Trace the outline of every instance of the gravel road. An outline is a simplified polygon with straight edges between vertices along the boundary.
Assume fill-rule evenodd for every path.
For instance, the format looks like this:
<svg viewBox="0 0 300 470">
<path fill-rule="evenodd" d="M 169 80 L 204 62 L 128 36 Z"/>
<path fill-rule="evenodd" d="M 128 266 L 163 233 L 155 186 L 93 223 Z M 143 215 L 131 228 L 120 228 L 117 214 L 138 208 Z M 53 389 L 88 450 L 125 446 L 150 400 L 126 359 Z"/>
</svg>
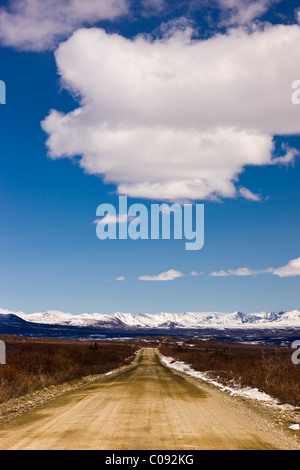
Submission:
<svg viewBox="0 0 300 470">
<path fill-rule="evenodd" d="M 210 449 L 239 450 L 299 449 L 298 441 L 281 430 L 275 422 L 268 421 L 255 410 L 223 392 L 191 379 L 161 364 L 157 349 L 142 349 L 131 366 L 50 400 L 37 406 L 2 426 L 0 421 L 0 449 L 19 450 L 159 450 L 185 450 Z"/>
</svg>

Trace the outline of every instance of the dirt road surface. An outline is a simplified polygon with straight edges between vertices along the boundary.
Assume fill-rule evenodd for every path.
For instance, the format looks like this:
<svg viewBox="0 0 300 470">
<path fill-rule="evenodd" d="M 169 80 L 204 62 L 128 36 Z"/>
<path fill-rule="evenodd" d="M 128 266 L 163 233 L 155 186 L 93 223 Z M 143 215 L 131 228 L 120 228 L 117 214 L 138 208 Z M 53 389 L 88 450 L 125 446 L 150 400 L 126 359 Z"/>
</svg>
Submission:
<svg viewBox="0 0 300 470">
<path fill-rule="evenodd" d="M 193 450 L 202 449 L 247 450 L 280 449 L 289 448 L 289 444 L 272 425 L 267 426 L 264 420 L 255 413 L 223 392 L 209 388 L 205 383 L 198 384 L 165 366 L 160 361 L 158 351 L 154 349 L 144 349 L 139 352 L 134 365 L 118 373 L 109 375 L 89 385 L 65 394 L 31 410 L 2 428 L 0 422 L 0 450 L 6 450 L 149 450 Z"/>
</svg>

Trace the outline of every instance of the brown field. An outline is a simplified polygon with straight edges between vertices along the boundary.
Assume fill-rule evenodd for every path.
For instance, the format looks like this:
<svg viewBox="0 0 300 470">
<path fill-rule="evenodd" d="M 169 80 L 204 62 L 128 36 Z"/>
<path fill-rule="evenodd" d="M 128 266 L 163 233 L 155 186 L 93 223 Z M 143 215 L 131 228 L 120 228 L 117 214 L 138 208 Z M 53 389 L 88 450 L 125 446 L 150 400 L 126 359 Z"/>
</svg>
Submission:
<svg viewBox="0 0 300 470">
<path fill-rule="evenodd" d="M 60 384 L 94 374 L 102 374 L 127 364 L 133 360 L 136 345 L 121 341 L 96 341 L 96 348 L 95 341 L 75 341 L 45 338 L 41 339 L 12 336 L 0 335 L 0 339 L 6 343 L 6 365 L 0 365 L 0 404 L 12 398 L 16 398 L 49 386 Z"/>
<path fill-rule="evenodd" d="M 300 407 L 300 365 L 294 365 L 291 360 L 292 353 L 296 351 L 286 347 L 276 347 L 222 342 L 213 340 L 202 341 L 198 339 L 179 340 L 175 338 L 171 339 L 162 339 L 161 354 L 189 364 L 196 371 L 209 372 L 210 376 L 225 385 L 235 384 L 241 386 L 257 388 L 284 403 Z"/>
</svg>

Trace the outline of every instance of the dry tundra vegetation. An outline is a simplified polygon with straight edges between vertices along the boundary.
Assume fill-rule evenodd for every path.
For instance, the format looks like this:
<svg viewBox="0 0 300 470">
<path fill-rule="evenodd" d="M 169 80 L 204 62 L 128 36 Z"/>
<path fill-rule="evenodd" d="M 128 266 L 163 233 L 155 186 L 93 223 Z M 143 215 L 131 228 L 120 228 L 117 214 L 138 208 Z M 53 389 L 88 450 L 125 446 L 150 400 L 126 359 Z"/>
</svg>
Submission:
<svg viewBox="0 0 300 470">
<path fill-rule="evenodd" d="M 247 344 L 229 343 L 212 340 L 202 341 L 194 338 L 192 346 L 190 338 L 188 341 L 169 340 L 162 342 L 161 353 L 190 365 L 194 370 L 209 373 L 210 376 L 224 385 L 234 385 L 245 387 L 257 388 L 283 403 L 300 407 L 300 365 L 293 364 L 291 359 L 292 353 L 296 351 L 287 347 L 279 347 Z"/>
<path fill-rule="evenodd" d="M 202 340 L 197 338 L 181 339 L 169 337 L 116 341 L 73 341 L 69 340 L 25 338 L 14 336 L 0 336 L 6 342 L 7 352 L 7 365 L 0 365 L 0 403 L 53 385 L 57 385 L 93 374 L 101 374 L 132 362 L 135 352 L 142 347 L 156 347 L 161 343 L 160 351 L 164 355 L 188 364 L 195 370 L 209 373 L 209 376 L 224 384 L 246 386 L 258 389 L 267 393 L 281 402 L 300 407 L 300 365 L 294 365 L 291 360 L 291 356 L 294 350 L 286 347 L 278 347 L 235 343 L 213 340 Z"/>
<path fill-rule="evenodd" d="M 9 336 L 0 336 L 0 340 L 6 341 L 6 365 L 0 365 L 0 404 L 12 398 L 16 398 L 52 385 L 57 385 L 93 374 L 102 374 L 127 364 L 133 360 L 136 347 L 123 341 L 81 341 L 46 339 L 34 339 Z"/>
</svg>

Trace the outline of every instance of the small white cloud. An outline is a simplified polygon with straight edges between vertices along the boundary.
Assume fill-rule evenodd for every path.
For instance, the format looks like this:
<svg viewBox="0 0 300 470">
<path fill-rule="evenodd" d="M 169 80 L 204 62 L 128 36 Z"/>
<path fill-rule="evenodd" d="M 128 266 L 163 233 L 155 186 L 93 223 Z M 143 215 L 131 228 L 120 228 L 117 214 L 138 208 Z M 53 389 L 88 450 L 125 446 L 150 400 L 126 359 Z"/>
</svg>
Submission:
<svg viewBox="0 0 300 470">
<path fill-rule="evenodd" d="M 285 277 L 300 276 L 300 258 L 298 258 L 290 261 L 287 265 L 273 270 L 273 274 L 278 276 L 281 277 Z"/>
<path fill-rule="evenodd" d="M 203 272 L 199 272 L 194 271 L 190 272 L 190 275 L 193 276 L 200 276 L 204 274 Z"/>
<path fill-rule="evenodd" d="M 115 279 L 117 281 L 124 281 L 125 280 L 125 276 L 120 276 Z"/>
<path fill-rule="evenodd" d="M 223 11 L 223 20 L 220 24 L 227 25 L 249 25 L 253 20 L 257 20 L 269 10 L 272 5 L 280 2 L 282 0 L 217 0 L 218 5 Z"/>
<path fill-rule="evenodd" d="M 228 270 L 229 275 L 242 276 L 250 276 L 259 274 L 263 274 L 267 273 L 272 272 L 272 268 L 268 269 L 254 270 L 244 267 L 246 268 L 239 268 L 235 270 Z"/>
<path fill-rule="evenodd" d="M 116 216 L 112 214 L 108 214 L 104 217 L 99 219 L 96 219 L 92 222 L 95 224 L 108 225 L 113 224 L 117 224 L 126 223 L 136 218 L 134 217 L 129 216 L 126 214 L 116 215 Z"/>
<path fill-rule="evenodd" d="M 210 276 L 222 277 L 229 276 L 251 276 L 255 275 L 268 273 L 273 272 L 272 268 L 256 270 L 253 270 L 246 267 L 242 267 L 244 268 L 239 268 L 234 270 L 230 269 L 225 271 L 223 270 L 210 273 Z"/>
<path fill-rule="evenodd" d="M 284 156 L 278 157 L 273 159 L 273 163 L 275 164 L 282 165 L 287 165 L 294 164 L 296 157 L 299 156 L 299 151 L 293 148 L 289 148 L 285 146 L 284 147 L 286 150 L 286 152 Z"/>
<path fill-rule="evenodd" d="M 101 20 L 113 20 L 129 12 L 129 2 L 125 0 L 69 0 L 65 1 L 59 0 L 8 0 L 7 6 L 0 8 L 0 43 L 5 46 L 10 46 L 21 50 L 41 52 L 45 50 L 54 49 L 61 40 L 72 34 L 72 32 L 82 26 L 86 26 L 95 24 Z"/>
<path fill-rule="evenodd" d="M 152 276 L 148 275 L 145 275 L 141 276 L 138 278 L 139 280 L 150 281 L 168 281 L 173 280 L 177 278 L 183 277 L 185 276 L 182 272 L 172 269 L 157 275 Z"/>
<path fill-rule="evenodd" d="M 242 197 L 251 201 L 259 201 L 261 200 L 261 196 L 257 194 L 252 193 L 248 188 L 243 187 L 239 187 L 239 193 Z"/>
<path fill-rule="evenodd" d="M 211 273 L 210 272 L 210 276 L 219 277 L 224 277 L 229 275 L 228 272 L 227 272 L 223 270 L 219 271 L 215 271 Z"/>
</svg>

